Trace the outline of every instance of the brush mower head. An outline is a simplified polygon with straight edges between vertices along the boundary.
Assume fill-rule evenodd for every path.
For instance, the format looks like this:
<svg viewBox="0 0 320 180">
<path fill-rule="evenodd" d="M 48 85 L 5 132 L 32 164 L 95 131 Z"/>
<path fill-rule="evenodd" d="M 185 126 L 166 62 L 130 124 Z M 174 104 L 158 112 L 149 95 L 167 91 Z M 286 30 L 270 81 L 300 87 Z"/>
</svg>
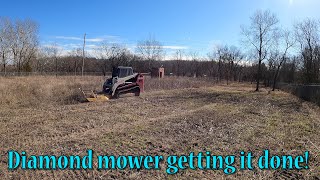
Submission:
<svg viewBox="0 0 320 180">
<path fill-rule="evenodd" d="M 82 93 L 84 98 L 83 102 L 93 102 L 102 101 L 106 101 L 110 99 L 110 96 L 106 94 L 101 93 L 97 93 L 91 90 L 84 90 L 80 88 L 79 89 Z"/>
<path fill-rule="evenodd" d="M 110 97 L 105 95 L 96 95 L 98 96 L 92 98 L 90 97 L 85 99 L 89 102 L 95 102 L 106 101 L 110 99 Z"/>
</svg>

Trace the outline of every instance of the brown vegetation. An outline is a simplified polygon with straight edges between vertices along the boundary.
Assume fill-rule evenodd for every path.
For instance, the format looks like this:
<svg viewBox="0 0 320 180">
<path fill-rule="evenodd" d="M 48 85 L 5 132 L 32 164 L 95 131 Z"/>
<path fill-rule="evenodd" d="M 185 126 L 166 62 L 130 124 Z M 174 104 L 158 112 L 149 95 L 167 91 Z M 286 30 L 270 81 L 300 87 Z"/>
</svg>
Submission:
<svg viewBox="0 0 320 180">
<path fill-rule="evenodd" d="M 52 105 L 62 105 L 78 103 L 82 96 L 79 88 L 90 90 L 101 91 L 102 85 L 106 78 L 99 76 L 92 76 L 80 77 L 70 76 L 60 77 L 37 76 L 33 77 L 22 77 L 0 78 L 0 105 L 12 107 L 26 107 Z M 214 84 L 214 81 L 211 82 L 204 79 L 188 78 L 184 77 L 159 79 L 157 78 L 153 79 L 149 77 L 145 77 L 145 91 L 190 88 L 194 88 L 208 86 Z"/>
<path fill-rule="evenodd" d="M 22 78 L 0 78 L 1 105 L 0 136 L 0 157 L 0 176 L 7 179 L 26 178 L 36 179 L 47 178 L 64 179 L 69 178 L 82 179 L 86 178 L 107 179 L 164 179 L 190 178 L 223 179 L 227 178 L 236 179 L 268 179 L 272 178 L 315 179 L 320 176 L 320 159 L 319 155 L 320 135 L 320 109 L 312 103 L 304 102 L 292 95 L 280 91 L 270 92 L 264 89 L 259 92 L 253 92 L 254 88 L 248 84 L 214 85 L 203 80 L 182 78 L 152 79 L 146 79 L 146 92 L 139 97 L 129 96 L 106 102 L 86 103 L 76 103 L 75 92 L 79 87 L 100 89 L 103 78 L 97 77 L 63 77 L 59 78 L 26 77 Z M 127 170 L 103 171 L 90 170 L 86 171 L 27 171 L 19 170 L 11 172 L 6 171 L 6 152 L 10 149 L 20 151 L 24 150 L 30 154 L 42 155 L 47 154 L 61 155 L 84 154 L 87 149 L 93 149 L 96 155 L 106 154 L 121 155 L 161 155 L 166 156 L 174 154 L 180 155 L 208 150 L 213 153 L 223 155 L 238 154 L 241 150 L 251 151 L 257 156 L 265 149 L 270 149 L 272 154 L 283 154 L 298 155 L 309 149 L 311 154 L 310 170 L 294 171 L 239 171 L 234 175 L 224 175 L 222 171 L 193 171 L 189 170 L 181 171 L 176 175 L 166 175 L 165 170 L 165 164 L 161 164 L 162 169 L 158 171 L 131 171 Z"/>
<path fill-rule="evenodd" d="M 0 80 L 1 81 L 0 88 L 0 103 L 2 106 L 15 107 L 20 107 L 22 106 L 27 107 L 40 106 L 38 105 L 68 104 L 76 102 L 78 97 L 80 94 L 79 88 L 86 88 L 101 89 L 101 85 L 104 79 L 100 77 L 75 77 L 69 76 L 71 77 L 24 77 L 2 78 Z"/>
</svg>

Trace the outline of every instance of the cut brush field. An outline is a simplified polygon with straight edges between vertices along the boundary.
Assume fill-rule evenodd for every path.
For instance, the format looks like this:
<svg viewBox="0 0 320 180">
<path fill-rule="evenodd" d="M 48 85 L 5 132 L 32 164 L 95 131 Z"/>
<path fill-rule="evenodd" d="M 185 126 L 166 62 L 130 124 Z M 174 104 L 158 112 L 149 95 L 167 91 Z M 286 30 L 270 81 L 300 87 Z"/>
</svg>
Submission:
<svg viewBox="0 0 320 180">
<path fill-rule="evenodd" d="M 249 84 L 215 84 L 206 80 L 187 78 L 146 79 L 145 92 L 138 97 L 128 95 L 105 102 L 85 103 L 79 103 L 80 93 L 79 88 L 93 89 L 100 90 L 104 79 L 100 77 L 23 77 L 19 78 L 0 78 L 0 140 L 0 178 L 13 179 L 21 178 L 38 179 L 46 178 L 63 179 L 69 178 L 82 179 L 90 178 L 101 179 L 180 179 L 192 178 L 203 179 L 275 179 L 279 178 L 304 179 L 320 179 L 320 108 L 312 103 L 305 102 L 288 93 L 277 91 L 269 93 L 267 89 L 263 89 L 259 92 L 253 92 L 254 88 Z M 299 155 L 308 150 L 311 156 L 308 170 L 294 171 L 271 170 L 263 171 L 259 169 L 239 171 L 233 175 L 225 175 L 221 170 L 209 171 L 188 170 L 180 171 L 174 175 L 167 175 L 165 171 L 165 163 L 160 164 L 161 170 L 110 170 L 100 171 L 96 170 L 32 171 L 25 170 L 7 171 L 7 150 L 25 151 L 32 155 L 84 155 L 88 149 L 94 150 L 94 155 L 160 155 L 164 156 L 188 154 L 192 152 L 201 152 L 210 151 L 214 154 L 225 155 L 239 155 L 240 151 L 251 151 L 258 157 L 265 149 L 269 149 L 272 154 L 279 155 Z"/>
</svg>

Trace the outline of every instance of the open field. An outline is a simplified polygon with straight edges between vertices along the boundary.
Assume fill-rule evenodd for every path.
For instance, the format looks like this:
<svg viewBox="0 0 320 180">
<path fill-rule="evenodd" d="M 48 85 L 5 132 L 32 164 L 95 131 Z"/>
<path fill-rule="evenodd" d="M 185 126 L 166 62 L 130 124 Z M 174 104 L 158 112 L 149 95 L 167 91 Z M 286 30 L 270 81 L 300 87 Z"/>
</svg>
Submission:
<svg viewBox="0 0 320 180">
<path fill-rule="evenodd" d="M 0 178 L 61 179 L 71 178 L 78 179 L 92 178 L 101 179 L 184 179 L 188 178 L 223 179 L 268 179 L 273 178 L 320 179 L 320 108 L 312 103 L 305 102 L 290 94 L 279 91 L 269 93 L 265 88 L 258 92 L 254 92 L 250 84 L 217 85 L 187 78 L 158 80 L 146 79 L 146 92 L 137 97 L 126 95 L 118 99 L 106 102 L 86 103 L 78 103 L 78 87 L 100 89 L 103 79 L 99 77 L 71 78 L 50 78 L 32 77 L 30 78 L 0 78 L 0 118 L 0 140 Z M 87 149 L 93 149 L 96 155 L 106 154 L 119 155 L 182 155 L 191 152 L 201 152 L 210 151 L 215 154 L 222 155 L 239 154 L 240 150 L 251 151 L 256 155 L 260 155 L 263 150 L 269 149 L 272 154 L 283 155 L 298 155 L 309 149 L 311 156 L 309 170 L 295 171 L 261 171 L 256 169 L 252 171 L 239 171 L 233 175 L 225 175 L 222 170 L 211 171 L 191 170 L 180 171 L 175 175 L 166 175 L 164 163 L 161 170 L 148 170 L 132 171 L 127 170 L 99 171 L 95 170 L 33 171 L 27 171 L 19 170 L 11 172 L 7 171 L 6 152 L 11 149 L 19 151 L 24 150 L 30 154 L 43 155 L 83 155 Z"/>
</svg>

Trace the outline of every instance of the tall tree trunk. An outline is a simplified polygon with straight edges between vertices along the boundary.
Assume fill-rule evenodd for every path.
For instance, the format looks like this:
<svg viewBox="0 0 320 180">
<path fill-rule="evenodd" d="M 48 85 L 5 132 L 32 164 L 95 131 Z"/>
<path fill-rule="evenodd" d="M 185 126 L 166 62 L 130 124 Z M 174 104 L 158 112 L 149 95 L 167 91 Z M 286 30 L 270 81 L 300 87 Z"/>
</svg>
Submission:
<svg viewBox="0 0 320 180">
<path fill-rule="evenodd" d="M 261 70 L 261 60 L 259 60 L 259 62 L 257 76 L 256 90 L 254 91 L 259 91 L 260 78 Z"/>
<path fill-rule="evenodd" d="M 280 68 L 280 66 L 278 66 L 273 80 L 273 86 L 272 91 L 275 91 L 276 83 L 278 76 Z"/>
<path fill-rule="evenodd" d="M 218 67 L 218 71 L 219 75 L 218 74 L 219 78 L 219 82 L 221 82 L 222 76 L 221 63 L 221 57 L 219 57 Z"/>
<path fill-rule="evenodd" d="M 57 75 L 58 71 L 57 58 L 55 58 L 55 74 L 57 78 L 58 75 L 58 73 Z"/>
<path fill-rule="evenodd" d="M 4 51 L 2 55 L 3 61 L 3 66 L 4 76 L 6 76 L 6 64 Z"/>
<path fill-rule="evenodd" d="M 282 58 L 282 60 L 278 66 L 275 74 L 273 83 L 273 87 L 272 91 L 274 91 L 276 86 L 276 83 L 280 69 L 280 68 L 284 62 L 285 60 L 285 54 Z"/>
<path fill-rule="evenodd" d="M 261 33 L 261 28 L 260 30 L 260 37 L 259 35 L 260 39 L 259 37 L 260 41 L 259 46 L 259 52 L 258 50 L 259 54 L 259 63 L 258 67 L 257 78 L 256 91 L 259 91 L 260 78 L 261 70 L 262 54 L 262 47 L 263 39 L 262 41 L 263 35 Z"/>
<path fill-rule="evenodd" d="M 74 73 L 75 77 L 77 74 L 77 59 L 75 59 L 74 70 L 75 75 Z"/>
</svg>

